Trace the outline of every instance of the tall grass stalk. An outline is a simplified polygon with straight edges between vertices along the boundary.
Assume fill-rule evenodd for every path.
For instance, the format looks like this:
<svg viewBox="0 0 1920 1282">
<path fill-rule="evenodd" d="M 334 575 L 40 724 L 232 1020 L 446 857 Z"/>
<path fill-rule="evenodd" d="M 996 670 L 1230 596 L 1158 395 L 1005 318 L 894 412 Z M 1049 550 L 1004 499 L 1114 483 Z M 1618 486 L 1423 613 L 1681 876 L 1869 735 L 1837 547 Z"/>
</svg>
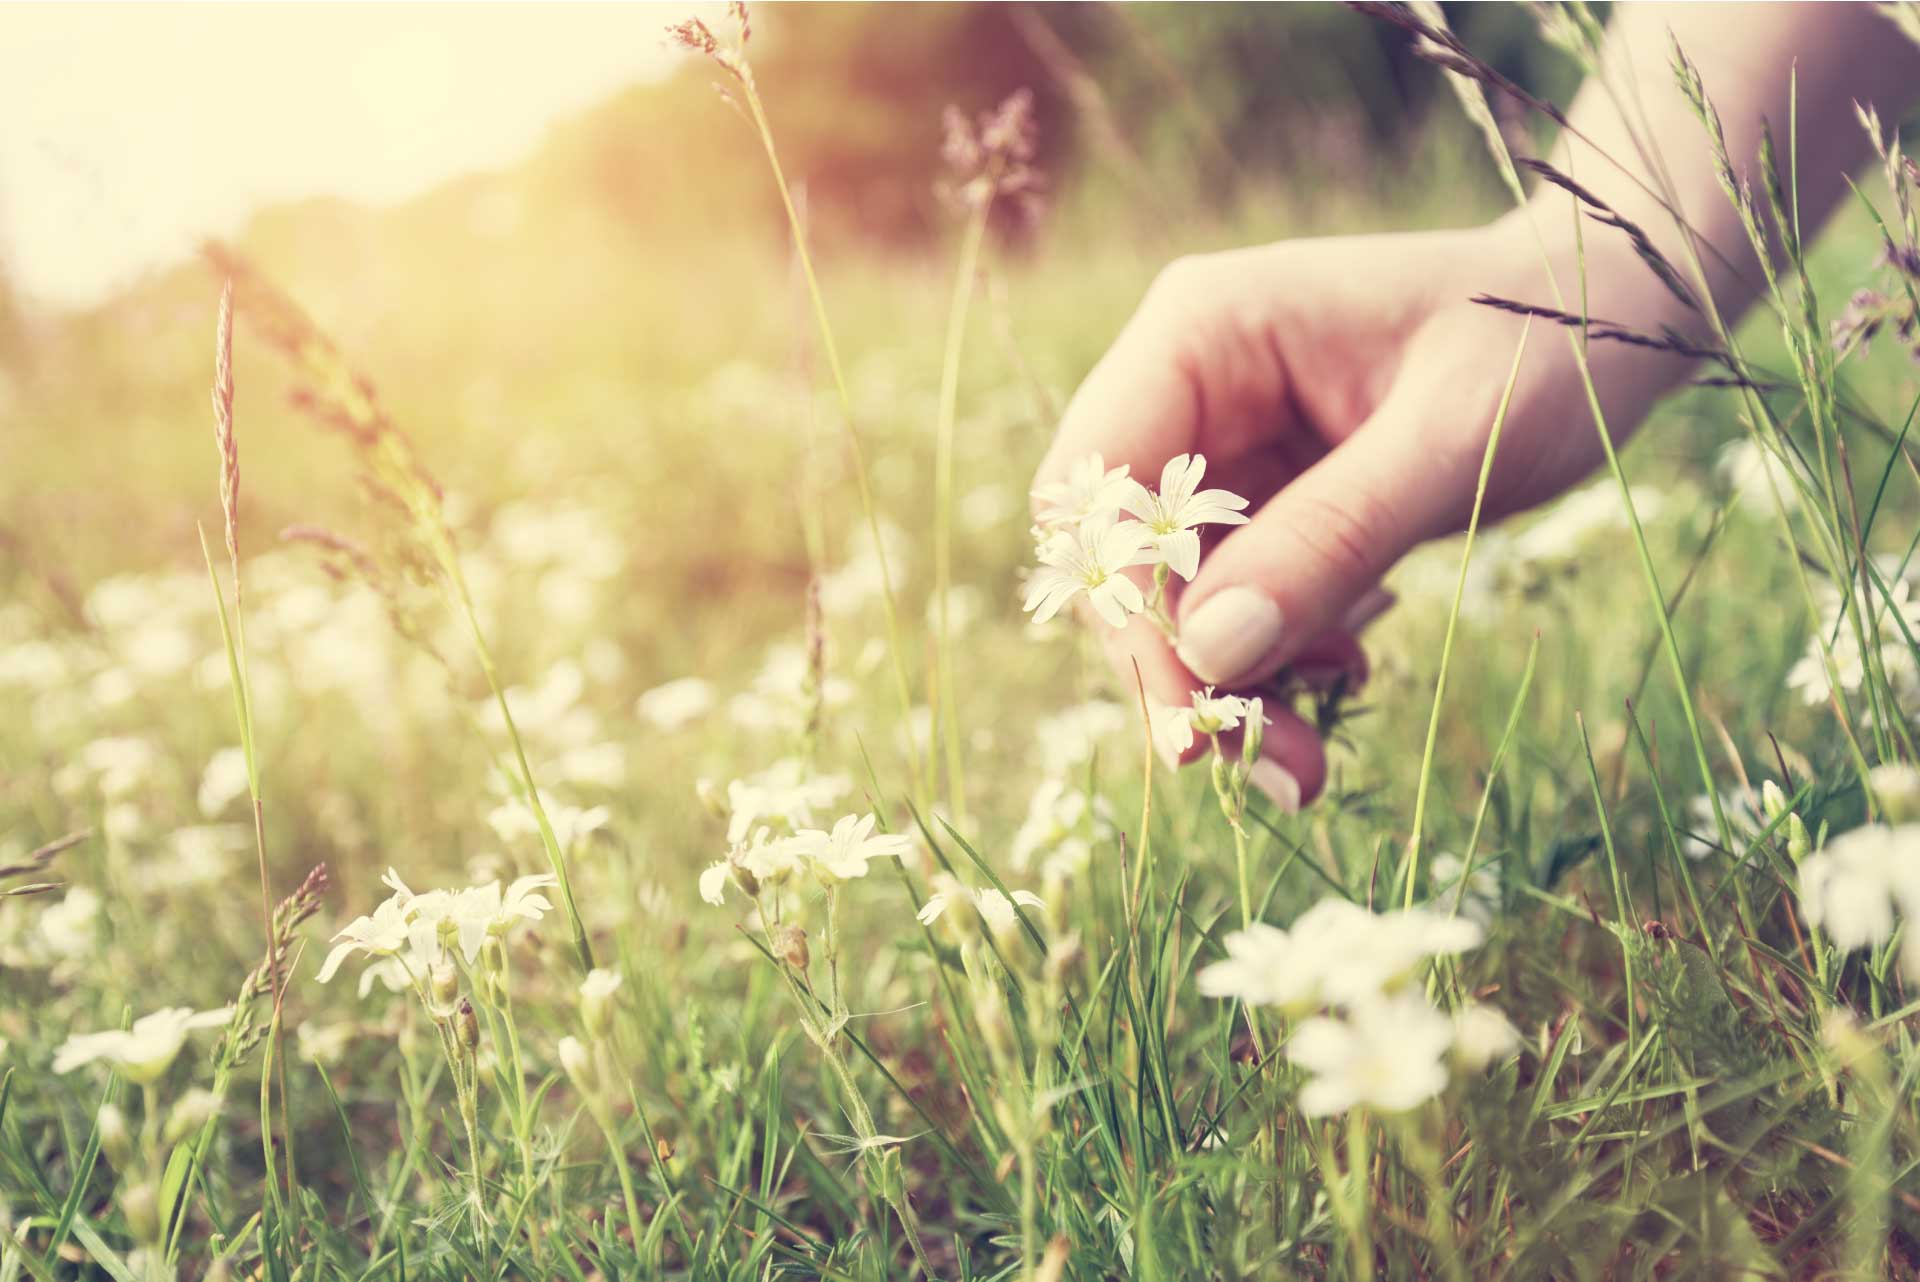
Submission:
<svg viewBox="0 0 1920 1282">
<path fill-rule="evenodd" d="M 749 119 L 763 150 L 786 217 L 839 404 L 853 474 L 867 530 L 873 544 L 881 581 L 881 594 L 891 662 L 903 725 L 912 723 L 913 699 L 899 620 L 897 598 L 851 396 L 834 331 L 809 247 L 807 234 L 782 164 L 769 119 L 744 51 L 746 29 L 743 15 L 739 18 L 742 47 L 718 57 L 709 32 L 704 51 L 715 57 L 741 87 Z M 924 798 L 925 783 L 917 753 L 908 754 L 914 792 Z"/>
<path fill-rule="evenodd" d="M 939 722 L 945 744 L 947 795 L 957 823 L 966 823 L 967 809 L 960 718 L 954 676 L 955 662 L 951 618 L 954 437 L 961 361 L 969 312 L 992 208 L 993 189 L 990 181 L 979 199 L 972 203 L 963 234 L 949 311 L 943 357 L 936 427 L 934 550 Z"/>
<path fill-rule="evenodd" d="M 278 1013 L 282 999 L 282 978 L 274 939 L 272 897 L 264 831 L 264 816 L 251 691 L 247 667 L 241 570 L 238 547 L 239 462 L 233 412 L 234 388 L 232 369 L 233 286 L 230 279 L 223 284 L 216 325 L 215 375 L 211 391 L 216 447 L 219 452 L 219 484 L 225 542 L 233 584 L 233 607 L 230 615 L 202 526 L 198 534 L 214 597 L 246 772 L 261 898 L 261 919 L 275 1019 L 273 1025 L 276 1050 L 280 1050 Z M 262 1122 L 270 1187 L 275 1163 L 272 1147 L 271 1093 L 262 1082 Z M 286 1194 L 292 1201 L 296 1179 L 293 1130 L 290 1125 L 284 1130 Z M 283 1110 L 288 1107 L 283 1055 L 275 1055 L 280 1065 L 280 1089 Z"/>
<path fill-rule="evenodd" d="M 1488 483 L 1500 438 L 1526 350 L 1531 324 L 1524 324 L 1508 376 L 1489 431 L 1488 442 L 1484 452 L 1443 639 L 1440 660 L 1415 795 L 1411 837 L 1404 862 L 1405 906 L 1410 909 L 1415 901 L 1426 808 L 1444 698 L 1452 657 L 1453 643 Z"/>
</svg>

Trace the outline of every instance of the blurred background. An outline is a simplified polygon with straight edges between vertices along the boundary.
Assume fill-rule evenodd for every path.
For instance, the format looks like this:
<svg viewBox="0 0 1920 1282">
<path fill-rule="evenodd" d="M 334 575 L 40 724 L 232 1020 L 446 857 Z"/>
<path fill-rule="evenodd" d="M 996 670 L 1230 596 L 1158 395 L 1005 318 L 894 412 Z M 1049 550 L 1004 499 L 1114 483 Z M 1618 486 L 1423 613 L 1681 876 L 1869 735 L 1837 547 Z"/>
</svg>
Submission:
<svg viewBox="0 0 1920 1282">
<path fill-rule="evenodd" d="M 204 511 L 203 385 L 215 279 L 193 256 L 203 239 L 226 239 L 302 303 L 388 397 L 450 488 L 484 498 L 544 452 L 605 448 L 640 468 L 677 420 L 671 398 L 737 361 L 780 370 L 794 361 L 786 229 L 754 135 L 714 93 L 715 69 L 667 48 L 661 28 L 697 6 L 8 7 L 0 27 L 0 418 L 11 463 L 0 482 L 9 536 L 78 566 L 114 552 L 73 536 L 106 520 L 178 542 L 186 497 Z M 1176 252 L 1286 232 L 1471 219 L 1497 199 L 1488 167 L 1438 80 L 1389 29 L 1334 6 L 767 5 L 756 11 L 752 52 L 788 169 L 803 192 L 837 314 L 856 352 L 875 334 L 929 339 L 899 373 L 916 384 L 934 372 L 955 219 L 936 197 L 943 106 L 982 111 L 1019 86 L 1036 93 L 1052 208 L 1030 232 L 1002 240 L 995 269 L 1036 283 L 1006 290 L 1006 307 L 1049 389 L 1059 393 L 1125 315 L 1154 267 Z M 313 496 L 301 470 L 269 463 L 288 441 L 271 376 L 242 380 L 243 434 L 255 445 L 251 516 L 272 529 Z M 1569 77 L 1514 8 L 1463 6 L 1457 18 L 1476 47 L 1536 89 L 1564 93 Z"/>
<path fill-rule="evenodd" d="M 714 65 L 667 48 L 666 24 L 717 7 L 424 6 L 0 7 L 0 804 L 51 833 L 83 818 L 43 786 L 76 743 L 110 766 L 132 732 L 166 741 L 167 801 L 123 821 L 161 831 L 232 734 L 225 670 L 195 527 L 221 523 L 208 399 L 219 279 L 196 247 L 222 240 L 309 312 L 412 440 L 442 487 L 492 641 L 555 792 L 586 810 L 613 801 L 622 842 L 675 842 L 700 860 L 714 837 L 691 812 L 694 775 L 734 776 L 776 755 L 798 681 L 807 569 L 799 477 L 815 441 L 830 671 L 869 692 L 835 721 L 841 762 L 929 733 L 902 720 L 879 664 L 878 578 L 782 213 L 754 132 L 719 95 Z M 969 745 L 984 777 L 1026 769 L 1032 745 L 1000 718 L 1103 692 L 1098 663 L 1037 641 L 1018 610 L 1028 480 L 1063 402 L 1172 256 L 1291 235 L 1472 223 L 1504 206 L 1492 163 L 1440 77 L 1391 29 L 1335 5 L 792 5 L 756 6 L 750 51 L 785 166 L 812 231 L 915 657 L 927 643 L 935 402 L 961 221 L 939 198 L 943 108 L 984 112 L 1017 87 L 1035 93 L 1048 202 L 1037 222 L 995 229 L 965 337 L 957 432 L 955 558 Z M 314 858 L 432 843 L 479 830 L 488 749 L 456 712 L 488 716 L 471 659 L 422 671 L 363 589 L 324 580 L 315 556 L 278 540 L 296 522 L 365 537 L 375 524 L 348 442 L 290 401 L 297 380 L 245 323 L 235 339 L 242 542 L 268 773 L 301 783 L 281 855 L 295 873 Z M 1547 786 L 1576 760 L 1570 708 L 1610 707 L 1645 686 L 1654 637 L 1637 609 L 1607 609 L 1571 628 L 1566 602 L 1640 601 L 1633 560 L 1588 549 L 1492 599 L 1458 677 L 1463 716 L 1447 725 L 1442 762 L 1484 762 L 1536 630 L 1546 635 L 1534 700 L 1543 807 L 1587 804 Z M 1415 760 L 1456 561 L 1444 548 L 1398 581 L 1424 608 L 1398 611 L 1378 647 L 1369 716 L 1352 733 L 1374 764 L 1337 761 L 1335 788 L 1360 813 Z M 1770 724 L 1802 638 L 1752 628 L 1768 592 L 1788 589 L 1783 559 L 1727 555 L 1701 571 L 1686 644 L 1707 688 L 1767 692 L 1711 705 L 1739 736 Z M 1693 429 L 1641 434 L 1628 465 L 1672 485 L 1655 550 L 1683 567 L 1710 541 L 1713 448 L 1738 434 L 1725 403 L 1692 395 L 1664 410 Z M 1536 94 L 1564 101 L 1576 78 L 1521 5 L 1457 5 L 1448 14 L 1469 45 Z M 1824 246 L 1834 310 L 1873 265 L 1872 231 L 1855 214 Z M 1897 344 L 1849 367 L 1896 389 L 1911 378 Z M 664 711 L 645 694 L 688 675 L 716 683 Z M 1018 787 L 982 803 L 1010 823 L 1027 805 Z M 230 814 L 218 789 L 185 813 Z M 1679 725 L 1654 690 L 1649 721 Z"/>
</svg>

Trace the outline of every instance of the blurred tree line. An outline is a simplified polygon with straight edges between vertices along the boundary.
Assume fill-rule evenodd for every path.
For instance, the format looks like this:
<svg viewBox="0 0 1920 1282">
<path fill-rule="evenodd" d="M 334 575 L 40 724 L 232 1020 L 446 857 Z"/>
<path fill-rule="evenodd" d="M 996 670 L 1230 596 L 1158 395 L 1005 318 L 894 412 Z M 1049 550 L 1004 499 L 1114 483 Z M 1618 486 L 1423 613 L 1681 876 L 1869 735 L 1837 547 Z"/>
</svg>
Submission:
<svg viewBox="0 0 1920 1282">
<path fill-rule="evenodd" d="M 1347 184 L 1368 181 L 1427 143 L 1434 130 L 1465 130 L 1457 108 L 1434 69 L 1413 56 L 1402 33 L 1335 4 L 1010 4 L 852 5 L 793 3 L 757 7 L 752 55 L 788 170 L 812 193 L 817 233 L 830 243 L 850 239 L 863 245 L 916 243 L 945 226 L 936 195 L 942 108 L 951 103 L 977 113 L 1024 86 L 1038 98 L 1044 166 L 1063 195 L 1084 189 L 1190 213 L 1225 205 L 1276 182 Z M 656 240 L 664 224 L 712 230 L 748 223 L 779 235 L 778 213 L 751 130 L 715 99 L 716 69 L 692 60 L 664 82 L 637 88 L 561 130 L 540 160 L 536 190 L 589 195 L 635 234 Z M 1578 82 L 1568 61 L 1541 41 L 1525 5 L 1446 5 L 1455 28 L 1502 70 L 1538 92 L 1561 98 Z"/>
</svg>

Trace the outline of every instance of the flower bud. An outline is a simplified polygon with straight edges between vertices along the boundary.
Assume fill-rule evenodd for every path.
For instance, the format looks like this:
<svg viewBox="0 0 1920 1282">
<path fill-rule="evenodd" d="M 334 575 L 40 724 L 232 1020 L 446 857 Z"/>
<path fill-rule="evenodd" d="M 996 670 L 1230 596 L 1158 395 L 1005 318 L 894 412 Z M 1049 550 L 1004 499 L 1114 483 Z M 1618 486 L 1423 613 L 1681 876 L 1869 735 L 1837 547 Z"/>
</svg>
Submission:
<svg viewBox="0 0 1920 1282">
<path fill-rule="evenodd" d="M 1242 723 L 1242 764 L 1250 769 L 1253 764 L 1259 760 L 1265 723 L 1263 700 L 1257 697 L 1249 701 Z"/>
<path fill-rule="evenodd" d="M 735 883 L 749 899 L 758 899 L 762 889 L 760 880 L 749 866 L 743 861 L 736 858 L 729 861 L 729 871 Z"/>
<path fill-rule="evenodd" d="M 805 930 L 795 925 L 782 926 L 773 939 L 776 955 L 788 965 L 798 971 L 806 971 L 810 964 L 810 955 Z"/>
<path fill-rule="evenodd" d="M 430 988 L 434 1001 L 444 1008 L 452 1004 L 459 993 L 459 974 L 451 960 L 443 958 L 432 965 L 429 977 Z"/>
<path fill-rule="evenodd" d="M 1763 782 L 1761 793 L 1762 812 L 1769 824 L 1778 822 L 1787 811 L 1787 799 L 1776 781 L 1769 779 Z"/>
<path fill-rule="evenodd" d="M 164 1130 L 164 1140 L 169 1145 L 177 1144 L 190 1135 L 200 1130 L 221 1111 L 223 1102 L 220 1096 L 209 1090 L 193 1089 L 181 1096 L 169 1113 Z"/>
<path fill-rule="evenodd" d="M 157 1240 L 159 1232 L 158 1197 L 151 1181 L 143 1181 L 124 1188 L 120 1195 L 121 1209 L 131 1235 L 137 1242 L 148 1243 Z"/>
<path fill-rule="evenodd" d="M 1873 767 L 1869 772 L 1868 784 L 1889 822 L 1897 824 L 1910 822 L 1920 817 L 1920 770 L 1901 762 Z"/>
<path fill-rule="evenodd" d="M 1812 845 L 1808 831 L 1797 813 L 1789 813 L 1787 823 L 1787 835 L 1789 855 L 1796 865 L 1805 861 L 1812 852 Z"/>
<path fill-rule="evenodd" d="M 476 1012 L 470 1000 L 463 997 L 459 1002 L 455 1015 L 456 1034 L 461 1045 L 469 1051 L 475 1050 L 479 1043 L 479 1029 Z"/>
<path fill-rule="evenodd" d="M 997 1057 L 1009 1060 L 1017 1058 L 1017 1049 L 1004 996 L 997 984 L 988 982 L 977 986 L 973 1007 L 974 1017 L 991 1052 Z"/>
<path fill-rule="evenodd" d="M 621 986 L 622 978 L 618 971 L 596 968 L 589 973 L 581 987 L 581 1009 L 583 1022 L 589 1034 L 596 1038 L 604 1038 L 610 1032 L 614 1013 L 613 994 Z"/>
<path fill-rule="evenodd" d="M 591 1052 L 576 1038 L 569 1036 L 560 1039 L 557 1048 L 558 1057 L 564 1070 L 583 1093 L 592 1094 L 598 1090 L 598 1072 Z"/>
<path fill-rule="evenodd" d="M 96 1127 L 99 1133 L 101 1150 L 116 1168 L 126 1168 L 130 1163 L 133 1153 L 133 1143 L 129 1127 L 124 1114 L 116 1105 L 109 1103 L 102 1107 L 96 1119 Z"/>
<path fill-rule="evenodd" d="M 695 791 L 697 800 L 713 817 L 724 820 L 728 817 L 724 794 L 718 785 L 713 779 L 703 776 L 696 780 Z"/>
</svg>

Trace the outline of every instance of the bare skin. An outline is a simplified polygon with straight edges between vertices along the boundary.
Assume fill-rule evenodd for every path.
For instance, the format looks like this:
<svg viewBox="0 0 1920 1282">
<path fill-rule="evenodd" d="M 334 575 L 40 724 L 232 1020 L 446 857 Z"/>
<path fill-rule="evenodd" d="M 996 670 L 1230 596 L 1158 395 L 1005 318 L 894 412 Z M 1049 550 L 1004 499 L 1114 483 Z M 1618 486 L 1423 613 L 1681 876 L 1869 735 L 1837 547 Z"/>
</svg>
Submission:
<svg viewBox="0 0 1920 1282">
<path fill-rule="evenodd" d="M 1250 497 L 1252 521 L 1220 537 L 1178 596 L 1179 652 L 1144 618 L 1120 632 L 1092 620 L 1129 689 L 1136 662 L 1151 698 L 1179 705 L 1203 684 L 1252 690 L 1287 663 L 1360 663 L 1354 632 L 1381 606 L 1380 577 L 1416 545 L 1464 529 L 1497 405 L 1519 347 L 1521 320 L 1467 301 L 1481 292 L 1552 306 L 1557 288 L 1578 312 L 1582 286 L 1568 195 L 1544 184 L 1528 206 L 1481 228 L 1291 241 L 1172 262 L 1071 401 L 1034 484 L 1060 479 L 1074 462 L 1096 451 L 1150 484 L 1170 457 L 1195 450 L 1210 460 L 1206 481 Z M 1752 302 L 1762 275 L 1714 174 L 1705 136 L 1669 72 L 1669 30 L 1696 63 L 1726 130 L 1729 154 L 1757 180 L 1762 119 L 1785 149 L 1791 76 L 1798 73 L 1799 205 L 1805 226 L 1815 228 L 1846 193 L 1845 178 L 1871 150 L 1851 107 L 1855 98 L 1896 120 L 1920 87 L 1920 51 L 1869 5 L 1626 5 L 1615 9 L 1604 62 L 1615 85 L 1628 85 L 1630 128 L 1602 85 L 1584 88 L 1569 119 L 1593 145 L 1564 139 L 1553 163 L 1645 229 L 1681 271 L 1697 255 L 1719 311 L 1730 325 Z M 1563 335 L 1536 329 L 1529 341 L 1490 479 L 1486 517 L 1494 520 L 1550 500 L 1592 472 L 1605 457 L 1577 364 Z M 1651 333 L 1666 325 L 1705 339 L 1712 333 L 1642 265 L 1625 238 L 1588 224 L 1584 239 L 1587 313 Z M 1691 371 L 1684 357 L 1596 342 L 1589 358 L 1605 421 L 1616 442 L 1631 433 L 1657 400 Z M 1325 783 L 1325 753 L 1313 728 L 1290 712 L 1274 711 L 1254 780 L 1285 807 L 1313 797 Z M 1693 234 L 1692 245 L 1654 195 L 1662 171 Z"/>
</svg>

